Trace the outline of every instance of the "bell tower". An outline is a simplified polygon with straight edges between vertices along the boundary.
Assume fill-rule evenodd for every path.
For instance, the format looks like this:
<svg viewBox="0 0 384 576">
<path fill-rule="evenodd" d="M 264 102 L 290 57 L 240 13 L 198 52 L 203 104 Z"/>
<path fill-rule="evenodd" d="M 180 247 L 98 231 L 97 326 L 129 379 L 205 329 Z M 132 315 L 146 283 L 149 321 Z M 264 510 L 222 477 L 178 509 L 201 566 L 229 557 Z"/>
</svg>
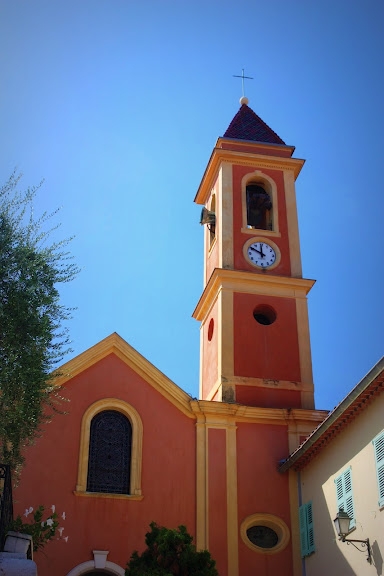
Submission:
<svg viewBox="0 0 384 576">
<path fill-rule="evenodd" d="M 302 278 L 302 273 L 296 203 L 295 182 L 304 163 L 301 159 L 292 158 L 294 147 L 286 144 L 248 105 L 248 99 L 244 97 L 240 100 L 241 106 L 224 135 L 217 140 L 194 200 L 209 211 L 204 228 L 204 289 L 193 315 L 201 324 L 200 399 L 272 408 L 314 408 L 313 385 L 307 305 L 307 295 L 315 281 Z"/>
</svg>

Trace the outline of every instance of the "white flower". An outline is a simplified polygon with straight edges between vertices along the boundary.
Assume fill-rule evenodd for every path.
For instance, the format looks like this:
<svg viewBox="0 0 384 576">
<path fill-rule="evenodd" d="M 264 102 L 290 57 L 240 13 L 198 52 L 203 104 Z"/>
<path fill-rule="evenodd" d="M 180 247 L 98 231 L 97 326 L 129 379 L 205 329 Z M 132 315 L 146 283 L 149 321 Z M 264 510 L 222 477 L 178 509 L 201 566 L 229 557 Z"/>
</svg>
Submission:
<svg viewBox="0 0 384 576">
<path fill-rule="evenodd" d="M 62 533 L 64 529 L 65 528 L 62 527 L 58 528 L 58 530 L 60 537 L 62 537 Z"/>
<path fill-rule="evenodd" d="M 48 518 L 46 522 L 47 526 L 52 526 L 54 521 L 53 520 L 52 518 Z"/>
<path fill-rule="evenodd" d="M 41 527 L 44 527 L 45 522 L 43 520 L 41 523 Z"/>
<path fill-rule="evenodd" d="M 67 536 L 62 539 L 67 543 L 68 541 L 68 536 Z"/>
<path fill-rule="evenodd" d="M 51 506 L 52 514 L 56 513 L 55 512 L 55 505 L 53 505 Z"/>
<path fill-rule="evenodd" d="M 64 521 L 66 518 L 66 514 L 64 511 L 61 516 Z"/>
<path fill-rule="evenodd" d="M 31 508 L 25 510 L 24 516 L 26 517 L 31 513 L 33 512 L 33 507 L 29 507 Z"/>
</svg>

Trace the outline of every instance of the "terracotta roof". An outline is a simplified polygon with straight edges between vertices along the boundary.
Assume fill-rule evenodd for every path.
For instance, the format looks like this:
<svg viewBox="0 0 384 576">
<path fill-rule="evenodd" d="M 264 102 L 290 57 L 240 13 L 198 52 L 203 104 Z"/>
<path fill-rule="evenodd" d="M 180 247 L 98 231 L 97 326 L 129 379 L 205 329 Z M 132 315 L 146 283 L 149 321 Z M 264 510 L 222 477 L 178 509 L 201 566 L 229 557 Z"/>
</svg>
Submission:
<svg viewBox="0 0 384 576">
<path fill-rule="evenodd" d="M 255 141 L 273 144 L 278 144 L 285 145 L 285 142 L 249 107 L 245 104 L 243 104 L 233 119 L 224 135 L 224 138 L 231 138 L 235 139 Z"/>
<path fill-rule="evenodd" d="M 384 356 L 359 383 L 334 409 L 326 418 L 307 438 L 279 467 L 279 472 L 284 472 L 290 468 L 292 468 L 297 471 L 303 469 L 313 458 L 357 417 L 371 402 L 376 397 L 384 391 Z"/>
</svg>

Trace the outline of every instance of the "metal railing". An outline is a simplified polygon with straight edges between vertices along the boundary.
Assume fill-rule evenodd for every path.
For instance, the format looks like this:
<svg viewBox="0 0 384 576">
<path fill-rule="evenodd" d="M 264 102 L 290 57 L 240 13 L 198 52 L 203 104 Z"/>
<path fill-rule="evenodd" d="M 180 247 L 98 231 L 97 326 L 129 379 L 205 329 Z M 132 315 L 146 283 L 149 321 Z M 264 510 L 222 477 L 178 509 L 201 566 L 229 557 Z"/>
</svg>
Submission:
<svg viewBox="0 0 384 576">
<path fill-rule="evenodd" d="M 4 550 L 3 549 L 5 538 L 7 528 L 13 519 L 13 503 L 12 492 L 11 471 L 9 465 L 0 464 L 0 551 Z"/>
</svg>

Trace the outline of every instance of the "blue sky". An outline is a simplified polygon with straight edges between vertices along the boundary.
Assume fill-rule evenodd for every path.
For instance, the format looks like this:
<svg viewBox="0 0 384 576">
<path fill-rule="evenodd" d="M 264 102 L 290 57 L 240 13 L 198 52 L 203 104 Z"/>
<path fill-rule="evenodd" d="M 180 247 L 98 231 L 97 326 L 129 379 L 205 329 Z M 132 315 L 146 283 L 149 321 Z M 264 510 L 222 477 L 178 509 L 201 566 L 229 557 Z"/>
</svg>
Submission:
<svg viewBox="0 0 384 576">
<path fill-rule="evenodd" d="M 24 174 L 25 187 L 46 180 L 36 203 L 36 213 L 62 206 L 60 237 L 76 235 L 70 248 L 83 272 L 61 292 L 65 304 L 78 307 L 69 326 L 75 355 L 115 331 L 194 397 L 198 395 L 199 353 L 199 324 L 190 317 L 202 290 L 203 231 L 199 224 L 200 208 L 192 202 L 216 139 L 223 134 L 239 107 L 242 83 L 231 75 L 244 72 L 255 79 L 245 84 L 251 107 L 289 144 L 296 145 L 296 156 L 308 160 L 296 184 L 304 276 L 318 280 L 309 297 L 310 325 L 317 408 L 332 408 L 383 354 L 383 180 L 382 137 L 384 130 L 382 79 L 384 67 L 384 4 L 379 1 L 327 0 L 253 1 L 109 0 L 0 0 L 0 181 L 4 182 L 16 165 Z"/>
</svg>

